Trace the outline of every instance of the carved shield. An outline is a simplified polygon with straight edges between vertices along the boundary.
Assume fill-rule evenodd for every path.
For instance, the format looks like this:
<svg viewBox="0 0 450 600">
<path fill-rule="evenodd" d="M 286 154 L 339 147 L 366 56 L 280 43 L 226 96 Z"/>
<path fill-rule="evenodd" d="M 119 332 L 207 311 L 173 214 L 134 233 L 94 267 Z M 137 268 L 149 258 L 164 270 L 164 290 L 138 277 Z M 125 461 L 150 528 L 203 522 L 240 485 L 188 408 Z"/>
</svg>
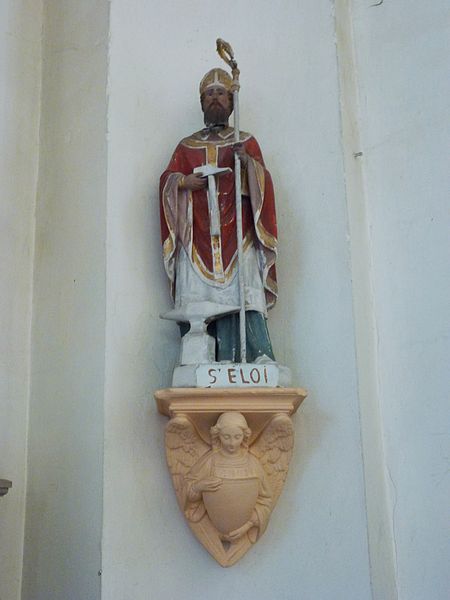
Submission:
<svg viewBox="0 0 450 600">
<path fill-rule="evenodd" d="M 222 483 L 217 491 L 203 493 L 203 499 L 207 513 L 212 523 L 220 533 L 227 534 L 239 528 L 249 521 L 256 504 L 258 496 L 259 480 L 255 477 L 250 478 L 230 479 L 223 479 Z"/>
</svg>

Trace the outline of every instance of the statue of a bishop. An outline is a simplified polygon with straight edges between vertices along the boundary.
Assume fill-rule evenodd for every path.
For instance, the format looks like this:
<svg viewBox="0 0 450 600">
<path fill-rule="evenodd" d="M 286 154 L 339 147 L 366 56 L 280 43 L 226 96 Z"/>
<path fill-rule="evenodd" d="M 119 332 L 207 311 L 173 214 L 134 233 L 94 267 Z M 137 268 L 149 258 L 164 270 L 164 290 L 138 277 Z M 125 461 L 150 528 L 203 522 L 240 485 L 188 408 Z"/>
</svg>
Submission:
<svg viewBox="0 0 450 600">
<path fill-rule="evenodd" d="M 277 245 L 277 230 L 273 186 L 270 174 L 267 170 L 257 141 L 251 134 L 240 131 L 239 143 L 234 142 L 234 129 L 227 124 L 233 109 L 232 80 L 226 71 L 215 67 L 205 75 L 200 84 L 200 95 L 205 127 L 180 141 L 160 181 L 161 228 L 165 269 L 169 279 L 176 308 L 195 302 L 204 301 L 233 306 L 240 305 L 238 277 L 234 159 L 235 152 L 239 155 L 241 167 L 243 250 L 242 270 L 244 275 L 247 361 L 252 362 L 273 361 L 274 357 L 267 327 L 267 310 L 275 304 L 277 293 L 275 264 Z M 239 327 L 239 314 L 230 314 L 214 320 L 207 331 L 216 338 L 216 360 L 238 362 L 240 354 Z M 206 166 L 212 174 L 215 189 L 211 190 L 210 179 L 205 174 Z M 188 325 L 180 324 L 182 336 L 187 331 Z M 215 206 L 211 206 L 211 193 L 215 193 Z"/>
</svg>

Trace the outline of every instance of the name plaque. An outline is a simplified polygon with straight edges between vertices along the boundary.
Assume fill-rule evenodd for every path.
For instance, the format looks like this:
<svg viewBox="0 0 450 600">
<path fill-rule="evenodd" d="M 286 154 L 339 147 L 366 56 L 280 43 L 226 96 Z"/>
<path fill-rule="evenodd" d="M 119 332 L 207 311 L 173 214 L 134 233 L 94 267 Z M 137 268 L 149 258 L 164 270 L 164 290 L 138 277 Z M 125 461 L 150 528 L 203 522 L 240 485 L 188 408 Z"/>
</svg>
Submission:
<svg viewBox="0 0 450 600">
<path fill-rule="evenodd" d="M 227 364 L 202 364 L 197 367 L 196 372 L 196 377 L 197 387 L 213 388 L 220 387 L 244 387 L 248 386 L 273 387 L 277 387 L 279 380 L 279 369 L 277 365 L 273 364 L 257 364 L 253 363 Z"/>
</svg>

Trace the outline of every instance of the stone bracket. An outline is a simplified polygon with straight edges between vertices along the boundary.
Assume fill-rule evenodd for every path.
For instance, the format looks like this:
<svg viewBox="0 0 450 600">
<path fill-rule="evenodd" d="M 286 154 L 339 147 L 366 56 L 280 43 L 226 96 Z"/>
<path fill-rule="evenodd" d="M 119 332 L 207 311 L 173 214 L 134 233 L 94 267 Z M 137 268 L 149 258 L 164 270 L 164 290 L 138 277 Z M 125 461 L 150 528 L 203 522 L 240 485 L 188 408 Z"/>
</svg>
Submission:
<svg viewBox="0 0 450 600">
<path fill-rule="evenodd" d="M 155 396 L 159 412 L 170 418 L 166 427 L 165 440 L 167 461 L 180 508 L 192 532 L 221 566 L 230 567 L 243 557 L 264 532 L 285 482 L 294 446 L 294 431 L 291 418 L 307 395 L 302 388 L 234 387 L 230 388 L 170 388 L 156 391 Z"/>
<path fill-rule="evenodd" d="M 242 413 L 247 419 L 252 430 L 251 442 L 256 438 L 273 416 L 277 414 L 293 415 L 307 396 L 307 392 L 301 388 L 254 388 L 168 388 L 156 391 L 155 396 L 158 409 L 161 414 L 172 418 L 180 414 L 188 416 L 195 425 L 203 440 L 209 440 L 209 429 L 223 412 L 237 411 Z"/>
</svg>

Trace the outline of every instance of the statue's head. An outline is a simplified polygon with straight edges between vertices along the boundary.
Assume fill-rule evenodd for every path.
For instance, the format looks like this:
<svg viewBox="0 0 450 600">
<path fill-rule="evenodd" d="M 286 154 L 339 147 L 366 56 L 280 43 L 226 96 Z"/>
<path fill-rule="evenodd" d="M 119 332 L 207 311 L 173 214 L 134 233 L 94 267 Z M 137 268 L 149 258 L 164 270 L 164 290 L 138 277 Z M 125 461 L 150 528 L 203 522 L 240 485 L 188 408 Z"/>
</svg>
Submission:
<svg viewBox="0 0 450 600">
<path fill-rule="evenodd" d="M 202 109 L 204 113 L 205 125 L 227 125 L 229 117 L 233 110 L 233 96 L 231 92 L 232 80 L 229 74 L 221 68 L 214 68 L 206 73 L 200 83 L 199 89 Z"/>
<path fill-rule="evenodd" d="M 234 454 L 238 453 L 241 446 L 248 449 L 248 441 L 251 435 L 251 431 L 244 416 L 240 413 L 236 412 L 226 412 L 220 416 L 216 424 L 210 429 L 213 446 L 221 448 L 226 454 Z"/>
</svg>

